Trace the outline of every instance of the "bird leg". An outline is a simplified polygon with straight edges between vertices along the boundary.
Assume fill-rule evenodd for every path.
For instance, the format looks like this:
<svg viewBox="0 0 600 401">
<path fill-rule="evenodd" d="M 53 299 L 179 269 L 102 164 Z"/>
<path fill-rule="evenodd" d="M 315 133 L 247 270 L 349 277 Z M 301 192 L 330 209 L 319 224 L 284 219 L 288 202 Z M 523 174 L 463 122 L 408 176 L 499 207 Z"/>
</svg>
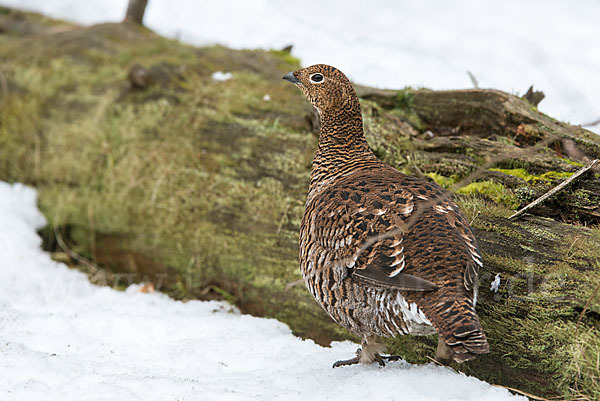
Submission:
<svg viewBox="0 0 600 401">
<path fill-rule="evenodd" d="M 381 366 L 385 366 L 385 362 L 401 360 L 400 356 L 394 355 L 388 355 L 384 356 L 380 354 L 385 351 L 385 345 L 378 343 L 374 337 L 370 337 L 362 339 L 362 348 L 357 349 L 355 357 L 347 360 L 341 360 L 334 363 L 333 368 L 342 366 L 346 366 L 360 363 L 365 364 L 376 362 Z"/>
<path fill-rule="evenodd" d="M 441 334 L 438 339 L 438 345 L 435 360 L 440 363 L 444 365 L 449 365 L 453 361 L 452 352 L 450 348 L 443 340 Z"/>
</svg>

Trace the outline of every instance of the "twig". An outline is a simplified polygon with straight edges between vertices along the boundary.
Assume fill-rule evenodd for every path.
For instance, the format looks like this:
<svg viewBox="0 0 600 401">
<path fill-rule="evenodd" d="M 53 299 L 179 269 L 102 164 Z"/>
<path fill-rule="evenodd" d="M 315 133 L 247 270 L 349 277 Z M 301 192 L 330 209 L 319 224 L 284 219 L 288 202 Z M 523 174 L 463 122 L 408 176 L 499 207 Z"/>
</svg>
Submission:
<svg viewBox="0 0 600 401">
<path fill-rule="evenodd" d="M 576 179 L 583 174 L 594 167 L 600 160 L 600 159 L 596 159 L 586 166 L 582 168 L 570 177 L 562 182 L 554 188 L 549 191 L 537 199 L 515 213 L 508 218 L 511 220 L 521 215 L 526 211 L 536 206 L 548 198 L 561 190 L 571 182 Z"/>
<path fill-rule="evenodd" d="M 473 73 L 467 70 L 468 71 L 466 71 L 474 87 L 475 88 L 479 88 L 478 84 L 478 80 L 476 78 Z"/>
<path fill-rule="evenodd" d="M 550 401 L 549 399 L 540 397 L 511 387 L 496 384 L 492 384 L 492 386 L 506 389 L 513 392 L 523 395 L 531 399 L 543 401 Z"/>
<path fill-rule="evenodd" d="M 62 237 L 58 229 L 56 223 L 54 226 L 54 231 L 55 237 L 59 246 L 67 255 L 73 259 L 89 268 L 91 272 L 95 274 L 98 270 L 97 266 L 87 259 L 72 250 L 67 246 Z"/>
<path fill-rule="evenodd" d="M 285 286 L 284 290 L 287 291 L 291 288 L 298 285 L 303 283 L 304 281 L 302 278 L 292 282 L 288 282 Z"/>
<path fill-rule="evenodd" d="M 443 364 L 437 360 L 428 355 L 427 358 L 428 359 L 435 364 L 439 366 L 446 367 L 451 369 L 453 370 L 455 370 L 450 367 Z"/>
<path fill-rule="evenodd" d="M 426 177 L 422 170 L 414 163 L 412 163 L 412 166 L 416 172 L 416 175 L 420 178 L 424 178 Z"/>
<path fill-rule="evenodd" d="M 572 244 L 570 246 L 566 254 L 566 257 L 568 257 L 576 242 L 580 240 L 580 237 L 576 237 Z"/>
<path fill-rule="evenodd" d="M 166 170 L 165 172 L 163 172 L 155 183 L 151 194 L 151 198 L 150 201 L 152 205 L 154 205 L 162 181 L 166 178 L 167 172 Z"/>
<path fill-rule="evenodd" d="M 477 211 L 477 212 L 469 223 L 472 226 L 475 221 L 480 214 L 480 210 Z"/>
</svg>

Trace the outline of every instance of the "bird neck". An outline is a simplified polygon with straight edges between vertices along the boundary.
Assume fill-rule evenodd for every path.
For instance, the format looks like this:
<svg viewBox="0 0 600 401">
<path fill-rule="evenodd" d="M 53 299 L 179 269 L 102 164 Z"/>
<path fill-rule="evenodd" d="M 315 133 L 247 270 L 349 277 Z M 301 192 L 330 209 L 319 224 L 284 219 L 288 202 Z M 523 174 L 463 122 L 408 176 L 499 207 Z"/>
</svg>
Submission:
<svg viewBox="0 0 600 401">
<path fill-rule="evenodd" d="M 371 150 L 364 136 L 362 117 L 358 100 L 356 100 L 356 106 L 347 108 L 335 113 L 321 113 L 321 125 L 318 149 L 313 161 L 310 181 L 309 192 L 314 190 L 324 183 L 336 178 L 341 177 L 362 167 L 368 166 L 379 162 Z"/>
</svg>

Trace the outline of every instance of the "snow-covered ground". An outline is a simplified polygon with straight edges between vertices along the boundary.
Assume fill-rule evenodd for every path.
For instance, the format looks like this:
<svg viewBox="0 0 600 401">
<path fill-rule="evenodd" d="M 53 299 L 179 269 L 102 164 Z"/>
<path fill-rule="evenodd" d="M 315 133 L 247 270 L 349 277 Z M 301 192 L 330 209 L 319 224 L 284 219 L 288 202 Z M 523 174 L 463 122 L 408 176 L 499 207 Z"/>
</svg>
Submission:
<svg viewBox="0 0 600 401">
<path fill-rule="evenodd" d="M 158 293 L 142 293 L 136 285 L 123 292 L 90 284 L 85 275 L 54 261 L 40 249 L 41 240 L 35 231 L 46 223 L 37 208 L 35 190 L 19 184 L 10 185 L 0 181 L 0 401 L 53 400 L 304 400 L 466 400 L 481 401 L 525 399 L 511 395 L 505 390 L 435 365 L 416 366 L 403 362 L 391 362 L 384 369 L 376 366 L 356 366 L 332 369 L 332 362 L 352 356 L 356 346 L 350 342 L 336 343 L 329 349 L 293 336 L 287 326 L 275 320 L 241 315 L 225 303 L 193 301 L 182 303 Z"/>
<path fill-rule="evenodd" d="M 473 87 L 467 71 L 475 76 L 480 86 L 500 89 L 522 95 L 531 84 L 545 92 L 546 96 L 539 108 L 556 118 L 578 124 L 585 124 L 600 118 L 600 46 L 600 1 L 594 0 L 457 0 L 453 1 L 441 0 L 414 1 L 406 0 L 306 0 L 299 2 L 276 0 L 149 0 L 145 23 L 160 33 L 195 44 L 219 43 L 237 48 L 280 48 L 289 44 L 294 44 L 293 53 L 301 58 L 304 65 L 325 63 L 337 66 L 357 82 L 373 86 L 395 88 L 424 86 L 439 89 Z M 0 4 L 39 11 L 52 16 L 86 24 L 122 20 L 128 0 L 0 0 Z M 591 128 L 600 134 L 600 125 Z"/>
</svg>

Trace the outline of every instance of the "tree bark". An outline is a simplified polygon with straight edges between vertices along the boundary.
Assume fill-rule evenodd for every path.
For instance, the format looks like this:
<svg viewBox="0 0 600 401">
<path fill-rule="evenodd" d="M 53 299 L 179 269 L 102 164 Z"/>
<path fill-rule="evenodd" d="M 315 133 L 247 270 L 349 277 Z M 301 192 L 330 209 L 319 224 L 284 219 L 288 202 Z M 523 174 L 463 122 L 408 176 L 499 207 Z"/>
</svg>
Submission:
<svg viewBox="0 0 600 401">
<path fill-rule="evenodd" d="M 148 0 L 130 0 L 126 12 L 125 21 L 130 21 L 138 24 L 142 24 L 143 19 Z"/>
</svg>

